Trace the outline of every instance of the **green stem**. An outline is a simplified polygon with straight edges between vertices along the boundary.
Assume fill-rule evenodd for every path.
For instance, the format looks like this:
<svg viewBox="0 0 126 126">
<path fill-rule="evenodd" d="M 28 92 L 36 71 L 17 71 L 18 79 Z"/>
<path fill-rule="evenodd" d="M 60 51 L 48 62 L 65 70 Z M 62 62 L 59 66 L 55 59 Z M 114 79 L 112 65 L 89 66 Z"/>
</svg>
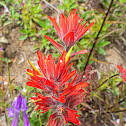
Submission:
<svg viewBox="0 0 126 126">
<path fill-rule="evenodd" d="M 42 123 L 40 113 L 39 114 L 39 118 L 40 126 L 42 126 Z"/>
<path fill-rule="evenodd" d="M 9 80 L 10 92 L 12 101 L 13 101 L 12 90 L 11 86 L 10 73 L 8 59 L 7 61 L 8 72 Z"/>
<path fill-rule="evenodd" d="M 102 82 L 103 83 L 94 89 L 93 90 L 93 91 L 96 90 L 106 83 L 107 81 L 116 76 L 119 76 L 119 74 L 116 74 L 109 77 L 109 78 Z"/>
<path fill-rule="evenodd" d="M 6 105 L 4 100 L 3 95 L 1 88 L 0 89 L 0 93 L 4 106 L 5 110 L 5 114 L 7 118 L 7 120 L 9 124 L 9 126 L 11 126 L 11 124 L 7 114 Z"/>
</svg>

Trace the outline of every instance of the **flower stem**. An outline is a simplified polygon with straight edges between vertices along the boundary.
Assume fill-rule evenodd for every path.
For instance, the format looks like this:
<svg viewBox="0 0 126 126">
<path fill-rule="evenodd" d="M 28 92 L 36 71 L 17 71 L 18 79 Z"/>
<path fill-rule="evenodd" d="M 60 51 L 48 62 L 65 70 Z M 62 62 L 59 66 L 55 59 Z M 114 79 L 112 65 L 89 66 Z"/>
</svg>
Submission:
<svg viewBox="0 0 126 126">
<path fill-rule="evenodd" d="M 12 101 L 13 101 L 12 90 L 11 86 L 10 73 L 8 59 L 7 61 L 8 72 L 9 80 L 10 92 Z"/>
<path fill-rule="evenodd" d="M 39 118 L 40 126 L 42 126 L 42 123 L 40 113 L 39 114 Z"/>
<path fill-rule="evenodd" d="M 7 114 L 6 105 L 4 100 L 3 95 L 1 88 L 0 89 L 0 94 L 4 105 L 5 113 L 7 120 L 9 124 L 9 126 L 11 126 L 11 124 Z"/>
</svg>

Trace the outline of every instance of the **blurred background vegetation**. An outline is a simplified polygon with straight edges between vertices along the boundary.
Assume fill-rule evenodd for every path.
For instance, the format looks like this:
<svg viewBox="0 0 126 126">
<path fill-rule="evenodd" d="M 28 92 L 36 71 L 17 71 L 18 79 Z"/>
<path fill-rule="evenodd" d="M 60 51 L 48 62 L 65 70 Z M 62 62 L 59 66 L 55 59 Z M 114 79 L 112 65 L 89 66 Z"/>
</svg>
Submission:
<svg viewBox="0 0 126 126">
<path fill-rule="evenodd" d="M 48 16 L 56 17 L 58 22 L 58 20 L 61 12 L 68 16 L 69 12 L 76 8 L 78 13 L 84 19 L 84 23 L 89 20 L 89 25 L 91 22 L 95 22 L 94 26 L 76 43 L 73 49 L 73 52 L 79 51 L 83 49 L 87 49 L 89 53 L 93 43 L 93 41 L 96 37 L 101 26 L 106 13 L 111 1 L 112 0 L 47 0 L 0 0 L 0 47 L 2 48 L 0 54 L 0 64 L 1 78 L 0 84 L 2 97 L 4 101 L 0 100 L 0 104 L 1 118 L 3 115 L 5 106 L 9 106 L 10 103 L 6 101 L 10 97 L 6 95 L 8 88 L 6 90 L 6 86 L 3 82 L 9 79 L 4 76 L 8 77 L 7 72 L 7 67 L 6 63 L 9 62 L 10 71 L 10 75 L 14 76 L 15 78 L 11 77 L 11 81 L 13 93 L 17 94 L 20 92 L 27 97 L 27 101 L 36 91 L 36 89 L 29 87 L 25 86 L 25 83 L 22 87 L 20 81 L 12 81 L 18 79 L 16 75 L 11 74 L 11 69 L 17 69 L 24 80 L 26 78 L 22 83 L 26 82 L 27 78 L 24 74 L 21 73 L 22 70 L 18 70 L 18 69 L 22 69 L 23 63 L 26 62 L 30 58 L 34 60 L 33 54 L 38 50 L 46 54 L 52 53 L 54 57 L 58 58 L 60 54 L 59 54 L 54 46 L 47 40 L 44 37 L 45 34 L 51 37 L 57 42 L 62 43 L 58 36 L 53 26 L 48 18 Z M 105 60 L 106 54 L 109 49 L 114 47 L 121 56 L 125 64 L 126 59 L 125 54 L 126 56 L 126 0 L 114 0 L 113 4 L 104 26 L 100 34 L 96 45 L 95 50 L 92 54 L 89 64 L 92 64 L 92 69 L 91 73 L 96 73 L 95 77 L 90 82 L 90 95 L 89 102 L 81 104 L 77 109 L 85 125 L 95 126 L 104 126 L 126 125 L 126 115 L 124 114 L 126 110 L 126 85 L 119 76 L 116 76 L 118 72 L 116 69 L 110 70 L 106 68 L 112 64 L 117 65 L 113 59 L 116 59 L 116 53 L 113 57 L 110 62 Z M 28 105 L 29 108 L 27 112 L 29 115 L 31 126 L 40 125 L 46 125 L 47 120 L 51 113 L 51 111 L 46 112 L 48 113 L 41 114 L 33 109 L 34 105 L 29 102 Z M 82 73 L 88 54 L 88 53 L 83 55 L 75 56 L 72 60 L 74 63 L 73 69 L 76 68 L 78 73 Z M 19 60 L 23 54 L 20 52 L 24 52 L 26 56 L 23 60 Z M 107 67 L 104 67 L 102 71 L 100 64 L 107 64 Z M 20 126 L 22 126 L 23 121 L 20 121 Z M 25 92 L 21 91 L 25 88 L 27 91 Z M 20 120 L 22 120 L 22 115 L 20 115 Z M 119 65 L 123 63 L 120 60 Z M 27 68 L 28 63 L 24 69 L 28 69 Z M 41 89 L 37 91 L 42 92 Z M 110 77 L 114 75 L 114 77 Z"/>
</svg>

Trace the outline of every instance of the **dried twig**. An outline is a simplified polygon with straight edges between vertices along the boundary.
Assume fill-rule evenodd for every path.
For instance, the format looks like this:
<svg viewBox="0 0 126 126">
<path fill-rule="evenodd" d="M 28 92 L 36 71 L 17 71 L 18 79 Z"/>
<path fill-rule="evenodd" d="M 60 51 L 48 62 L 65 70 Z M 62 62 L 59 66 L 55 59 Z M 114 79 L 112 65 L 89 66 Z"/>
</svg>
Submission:
<svg viewBox="0 0 126 126">
<path fill-rule="evenodd" d="M 109 110 L 116 106 L 117 105 L 123 103 L 121 102 L 125 102 L 125 99 L 122 100 L 113 105 L 109 108 L 107 109 Z"/>
<path fill-rule="evenodd" d="M 93 91 L 99 88 L 105 83 L 112 78 L 119 75 L 120 74 L 116 74 L 109 77 L 109 78 L 102 82 L 103 83 L 94 89 L 93 90 Z"/>
<path fill-rule="evenodd" d="M 55 7 L 45 0 L 42 1 L 44 2 L 49 6 L 55 10 L 59 13 L 62 13 L 60 10 Z"/>
<path fill-rule="evenodd" d="M 104 18 L 103 22 L 97 35 L 93 43 L 93 45 L 89 54 L 88 58 L 86 62 L 86 66 L 85 64 L 83 75 L 84 74 L 87 66 L 89 62 L 89 60 L 93 51 L 96 44 L 98 40 L 98 38 L 100 34 L 105 22 L 108 15 L 110 11 L 110 9 L 114 0 L 111 0 L 111 2 L 105 17 Z"/>
</svg>

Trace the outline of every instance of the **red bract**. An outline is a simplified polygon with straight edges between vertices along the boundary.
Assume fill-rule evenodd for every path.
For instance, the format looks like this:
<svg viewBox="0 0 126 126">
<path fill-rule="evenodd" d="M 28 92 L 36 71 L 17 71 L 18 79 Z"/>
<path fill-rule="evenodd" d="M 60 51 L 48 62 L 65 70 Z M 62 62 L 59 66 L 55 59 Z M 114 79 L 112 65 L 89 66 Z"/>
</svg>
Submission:
<svg viewBox="0 0 126 126">
<path fill-rule="evenodd" d="M 126 80 L 126 69 L 123 69 L 123 66 L 121 64 L 121 68 L 118 64 L 117 66 L 120 72 L 120 75 L 123 80 L 124 83 Z"/>
<path fill-rule="evenodd" d="M 41 89 L 48 95 L 45 95 L 45 96 L 38 93 L 36 93 L 37 97 L 33 97 L 30 99 L 34 100 L 36 105 L 38 105 L 38 106 L 37 110 L 41 110 L 43 114 L 44 113 L 46 112 L 50 109 L 52 109 L 53 114 L 50 117 L 48 121 L 48 126 L 61 126 L 65 120 L 66 124 L 69 121 L 77 125 L 80 125 L 80 121 L 76 118 L 80 116 L 76 114 L 78 112 L 72 109 L 82 102 L 85 97 L 86 93 L 87 92 L 83 89 L 89 84 L 86 82 L 81 82 L 77 84 L 76 83 L 77 74 L 74 78 L 72 82 L 68 82 L 70 78 L 74 76 L 76 74 L 76 70 L 72 71 L 69 74 L 69 70 L 72 65 L 72 62 L 69 66 L 68 64 L 70 60 L 70 57 L 66 62 L 66 52 L 64 51 L 60 57 L 56 65 L 55 64 L 55 57 L 54 60 L 51 54 L 46 58 L 44 54 L 42 58 L 42 56 L 40 52 L 37 52 L 39 60 L 38 59 L 38 64 L 41 70 L 41 72 L 35 68 L 31 62 L 29 60 L 29 62 L 33 68 L 33 70 L 29 70 L 28 68 L 27 72 L 30 76 L 31 78 L 27 83 L 28 86 L 30 86 Z"/>
<path fill-rule="evenodd" d="M 75 44 L 76 42 L 77 41 L 82 37 L 87 30 L 93 26 L 94 22 L 93 22 L 86 27 L 86 23 L 87 25 L 88 21 L 83 25 L 82 24 L 83 18 L 79 19 L 81 18 L 77 15 L 79 14 L 76 14 L 76 9 L 74 9 L 72 14 L 72 12 L 70 12 L 68 18 L 61 13 L 59 20 L 59 22 L 60 28 L 58 25 L 56 21 L 56 20 L 55 16 L 54 18 L 50 17 L 49 18 L 53 24 L 58 34 L 62 41 L 66 46 L 69 51 L 69 48 Z M 46 39 L 48 39 L 53 45 L 54 43 L 54 41 L 45 35 Z"/>
</svg>

